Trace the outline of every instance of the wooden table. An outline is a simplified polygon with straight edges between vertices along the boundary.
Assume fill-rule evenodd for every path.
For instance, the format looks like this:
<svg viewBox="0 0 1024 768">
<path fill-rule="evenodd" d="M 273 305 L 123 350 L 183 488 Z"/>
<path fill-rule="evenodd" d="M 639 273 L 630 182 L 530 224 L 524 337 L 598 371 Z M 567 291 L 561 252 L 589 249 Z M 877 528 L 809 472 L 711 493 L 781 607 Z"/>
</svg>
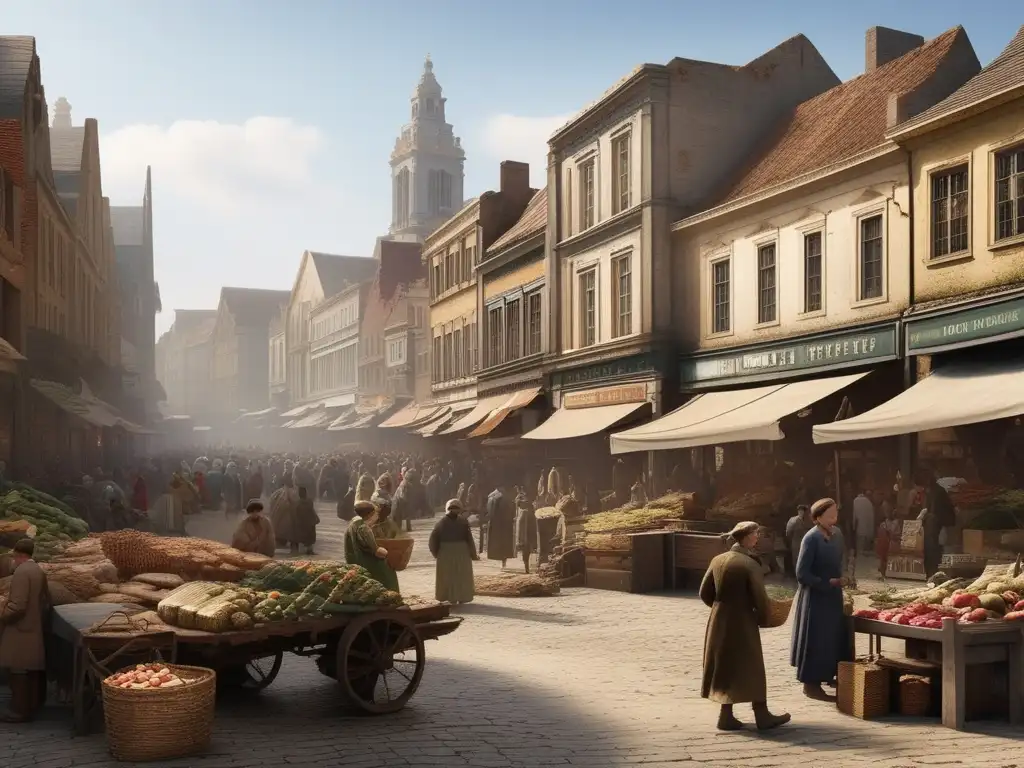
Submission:
<svg viewBox="0 0 1024 768">
<path fill-rule="evenodd" d="M 869 635 L 869 652 L 875 656 L 881 656 L 881 639 L 885 637 L 935 643 L 941 657 L 937 665 L 940 669 L 942 688 L 942 725 L 958 730 L 964 730 L 966 718 L 966 681 L 969 665 L 1003 662 L 1008 664 L 1009 721 L 1015 725 L 1024 724 L 1024 623 L 994 620 L 973 624 L 963 624 L 952 618 L 943 619 L 943 629 L 930 629 L 855 617 L 852 621 L 853 631 Z"/>
</svg>

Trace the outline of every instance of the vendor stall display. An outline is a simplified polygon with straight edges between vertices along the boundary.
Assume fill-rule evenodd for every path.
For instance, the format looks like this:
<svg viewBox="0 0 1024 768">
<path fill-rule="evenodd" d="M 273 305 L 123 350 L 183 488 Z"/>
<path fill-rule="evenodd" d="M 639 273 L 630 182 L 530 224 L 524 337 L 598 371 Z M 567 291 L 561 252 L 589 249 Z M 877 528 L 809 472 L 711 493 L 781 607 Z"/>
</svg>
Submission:
<svg viewBox="0 0 1024 768">
<path fill-rule="evenodd" d="M 475 591 L 476 595 L 513 598 L 532 597 L 546 597 L 557 595 L 560 590 L 558 581 L 531 574 L 500 574 L 491 576 L 475 576 Z"/>
</svg>

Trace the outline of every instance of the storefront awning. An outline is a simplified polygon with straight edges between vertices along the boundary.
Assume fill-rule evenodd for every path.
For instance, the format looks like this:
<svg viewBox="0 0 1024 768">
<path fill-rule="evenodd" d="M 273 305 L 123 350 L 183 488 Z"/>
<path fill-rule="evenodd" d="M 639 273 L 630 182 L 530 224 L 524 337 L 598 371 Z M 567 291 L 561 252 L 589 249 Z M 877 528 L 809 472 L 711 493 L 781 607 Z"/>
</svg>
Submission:
<svg viewBox="0 0 1024 768">
<path fill-rule="evenodd" d="M 333 396 L 325 399 L 320 403 L 326 408 L 339 408 L 354 405 L 356 397 L 354 392 Z"/>
<path fill-rule="evenodd" d="M 538 440 L 555 440 L 576 438 L 595 434 L 611 427 L 640 410 L 650 406 L 648 402 L 632 402 L 582 408 L 559 408 L 547 420 L 531 431 L 523 435 L 523 439 Z"/>
<path fill-rule="evenodd" d="M 27 359 L 14 348 L 15 347 L 2 337 L 0 337 L 0 361 L 23 361 Z"/>
<path fill-rule="evenodd" d="M 444 406 L 428 405 L 419 405 L 415 403 L 410 403 L 377 426 L 381 428 L 397 428 L 401 427 L 410 428 L 424 425 L 435 417 L 443 410 Z"/>
<path fill-rule="evenodd" d="M 782 418 L 795 413 L 861 379 L 867 372 L 848 375 L 814 379 L 742 390 L 707 393 L 698 396 L 683 406 L 655 421 L 611 436 L 610 451 L 614 454 L 642 451 L 680 449 L 752 440 L 776 441 L 785 438 L 778 423 Z"/>
<path fill-rule="evenodd" d="M 427 438 L 437 433 L 438 431 L 452 422 L 456 415 L 450 408 L 444 407 L 439 415 L 435 417 L 426 424 L 415 431 L 415 433 Z"/>
<path fill-rule="evenodd" d="M 83 384 L 84 393 L 80 394 L 59 383 L 34 378 L 30 383 L 35 390 L 66 412 L 77 416 L 95 427 L 122 427 L 127 431 L 139 434 L 148 434 L 147 430 L 119 416 L 114 408 L 93 396 Z"/>
<path fill-rule="evenodd" d="M 507 395 L 489 396 L 477 401 L 472 409 L 449 426 L 440 432 L 440 434 L 453 434 L 460 431 L 473 428 L 484 419 L 495 409 L 499 407 L 508 399 Z"/>
<path fill-rule="evenodd" d="M 319 409 L 312 413 L 292 422 L 287 426 L 291 429 L 309 428 L 327 425 L 334 420 L 334 415 L 325 409 Z"/>
<path fill-rule="evenodd" d="M 281 418 L 296 418 L 301 416 L 316 406 L 313 404 L 308 404 L 306 405 L 301 405 L 293 408 L 281 414 Z"/>
<path fill-rule="evenodd" d="M 534 387 L 514 392 L 499 408 L 490 412 L 487 416 L 467 437 L 480 437 L 488 435 L 510 415 L 515 411 L 530 405 L 540 392 L 540 387 Z"/>
<path fill-rule="evenodd" d="M 898 395 L 875 408 L 845 420 L 813 426 L 814 443 L 830 443 L 849 440 L 873 439 L 1024 415 L 1024 360 L 1012 360 L 988 365 L 979 363 L 958 365 L 941 368 Z"/>
<path fill-rule="evenodd" d="M 240 419 L 255 419 L 270 415 L 276 411 L 272 406 L 261 410 L 241 413 Z"/>
</svg>

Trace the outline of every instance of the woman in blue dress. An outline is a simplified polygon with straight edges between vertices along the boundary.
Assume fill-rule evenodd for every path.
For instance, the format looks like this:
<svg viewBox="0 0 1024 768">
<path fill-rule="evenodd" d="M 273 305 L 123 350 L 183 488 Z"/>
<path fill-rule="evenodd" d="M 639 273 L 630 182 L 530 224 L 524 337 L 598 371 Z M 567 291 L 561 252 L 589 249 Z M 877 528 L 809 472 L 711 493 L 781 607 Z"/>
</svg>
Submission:
<svg viewBox="0 0 1024 768">
<path fill-rule="evenodd" d="M 821 684 L 835 681 L 839 662 L 850 658 L 847 623 L 843 608 L 842 578 L 843 546 L 837 528 L 838 510 L 834 500 L 826 498 L 818 501 L 811 507 L 811 517 L 814 527 L 803 537 L 796 566 L 798 586 L 792 635 L 791 663 L 797 670 L 797 679 L 803 684 L 805 695 L 816 700 L 831 701 L 835 698 L 825 693 Z"/>
</svg>

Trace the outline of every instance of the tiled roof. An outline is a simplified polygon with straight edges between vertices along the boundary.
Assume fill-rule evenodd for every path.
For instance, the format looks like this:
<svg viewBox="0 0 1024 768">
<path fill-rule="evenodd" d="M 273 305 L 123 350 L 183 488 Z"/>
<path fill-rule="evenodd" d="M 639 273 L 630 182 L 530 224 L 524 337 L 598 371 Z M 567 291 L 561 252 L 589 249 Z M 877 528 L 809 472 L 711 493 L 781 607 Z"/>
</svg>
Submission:
<svg viewBox="0 0 1024 768">
<path fill-rule="evenodd" d="M 223 287 L 221 291 L 221 300 L 227 307 L 238 325 L 255 326 L 268 326 L 272 317 L 280 312 L 282 306 L 288 303 L 290 296 L 290 291 L 229 287 Z"/>
<path fill-rule="evenodd" d="M 548 196 L 546 186 L 535 193 L 517 222 L 491 245 L 487 252 L 490 255 L 500 252 L 530 238 L 546 229 L 548 218 Z"/>
<path fill-rule="evenodd" d="M 174 328 L 179 331 L 187 331 L 200 325 L 205 321 L 212 319 L 216 319 L 217 314 L 217 310 L 203 310 L 175 309 Z"/>
<path fill-rule="evenodd" d="M 928 79 L 958 41 L 967 37 L 962 27 L 956 27 L 902 56 L 872 71 L 843 83 L 799 105 L 781 129 L 781 135 L 720 202 L 726 202 L 748 196 L 843 161 L 885 144 L 889 96 L 912 91 Z"/>
<path fill-rule="evenodd" d="M 964 85 L 944 100 L 897 126 L 889 133 L 896 134 L 906 132 L 938 118 L 949 116 L 983 101 L 987 100 L 1009 89 L 1021 86 L 1024 82 L 1024 26 L 1021 26 L 1013 39 L 998 57 Z"/>
<path fill-rule="evenodd" d="M 110 206 L 110 217 L 115 246 L 144 246 L 144 208 L 140 206 Z"/>
<path fill-rule="evenodd" d="M 30 36 L 0 36 L 0 119 L 20 119 L 24 112 L 24 98 L 35 50 L 35 38 Z"/>
<path fill-rule="evenodd" d="M 56 171 L 64 171 L 77 172 L 81 170 L 84 143 L 86 130 L 84 126 L 74 126 L 70 128 L 50 128 L 50 149 L 52 169 Z"/>
<path fill-rule="evenodd" d="M 376 268 L 376 264 L 373 259 L 365 257 L 339 255 L 310 251 L 310 256 L 313 261 L 326 299 L 340 292 L 350 284 L 372 278 Z"/>
</svg>

